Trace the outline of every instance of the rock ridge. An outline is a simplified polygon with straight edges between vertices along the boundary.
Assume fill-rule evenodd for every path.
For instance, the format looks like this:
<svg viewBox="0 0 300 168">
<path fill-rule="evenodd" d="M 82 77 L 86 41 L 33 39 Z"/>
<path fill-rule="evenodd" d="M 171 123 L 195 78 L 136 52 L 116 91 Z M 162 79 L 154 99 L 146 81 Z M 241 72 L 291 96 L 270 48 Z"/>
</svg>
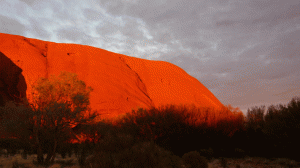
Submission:
<svg viewBox="0 0 300 168">
<path fill-rule="evenodd" d="M 157 107 L 168 104 L 180 105 L 181 104 L 193 104 L 197 107 L 207 107 L 219 109 L 224 107 L 222 103 L 203 85 L 195 78 L 186 73 L 184 70 L 177 66 L 167 62 L 142 59 L 115 53 L 99 48 L 77 44 L 56 43 L 14 35 L 0 33 L 0 86 L 2 98 L 6 100 L 12 99 L 12 95 L 16 95 L 20 97 L 26 97 L 30 102 L 31 98 L 30 95 L 32 88 L 32 84 L 40 77 L 48 77 L 51 75 L 57 75 L 62 71 L 69 71 L 77 74 L 79 79 L 83 81 L 94 89 L 90 96 L 91 108 L 98 111 L 102 118 L 109 118 L 117 116 L 141 107 L 146 109 L 152 106 Z M 7 74 L 13 78 L 6 78 Z"/>
</svg>

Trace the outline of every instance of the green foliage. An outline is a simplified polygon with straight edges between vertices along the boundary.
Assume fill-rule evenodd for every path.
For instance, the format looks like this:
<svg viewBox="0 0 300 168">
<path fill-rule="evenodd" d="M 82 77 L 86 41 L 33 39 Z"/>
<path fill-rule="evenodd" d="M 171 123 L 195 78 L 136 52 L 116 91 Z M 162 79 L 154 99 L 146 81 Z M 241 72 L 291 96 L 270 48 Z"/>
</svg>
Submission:
<svg viewBox="0 0 300 168">
<path fill-rule="evenodd" d="M 207 159 L 199 154 L 200 153 L 196 151 L 192 151 L 190 152 L 189 152 L 183 155 L 182 158 L 184 161 L 185 165 L 189 168 L 208 168 L 208 163 Z"/>
</svg>

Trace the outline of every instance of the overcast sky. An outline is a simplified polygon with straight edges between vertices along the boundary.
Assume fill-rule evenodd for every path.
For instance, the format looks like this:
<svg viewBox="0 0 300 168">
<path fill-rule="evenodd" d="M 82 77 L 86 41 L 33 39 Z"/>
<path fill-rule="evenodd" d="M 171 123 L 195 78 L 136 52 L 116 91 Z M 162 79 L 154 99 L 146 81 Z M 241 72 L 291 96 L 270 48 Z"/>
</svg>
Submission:
<svg viewBox="0 0 300 168">
<path fill-rule="evenodd" d="M 73 43 L 93 46 L 117 53 L 152 60 L 160 60 L 172 63 L 180 67 L 203 84 L 225 105 L 230 104 L 234 107 L 239 107 L 244 113 L 249 108 L 262 105 L 280 104 L 287 104 L 294 96 L 300 96 L 300 0 L 294 0 L 0 0 L 0 32 L 60 43 Z"/>
</svg>

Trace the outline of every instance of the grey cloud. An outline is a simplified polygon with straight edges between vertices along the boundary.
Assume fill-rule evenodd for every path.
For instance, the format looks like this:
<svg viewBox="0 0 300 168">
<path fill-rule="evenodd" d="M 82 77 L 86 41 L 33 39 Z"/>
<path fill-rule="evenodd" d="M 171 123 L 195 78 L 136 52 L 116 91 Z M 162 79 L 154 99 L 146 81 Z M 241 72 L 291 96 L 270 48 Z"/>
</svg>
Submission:
<svg viewBox="0 0 300 168">
<path fill-rule="evenodd" d="M 171 41 L 172 40 L 172 36 L 170 32 L 159 32 L 159 30 L 155 36 L 154 35 L 155 39 L 154 40 L 159 42 L 162 43 L 167 43 Z"/>
<path fill-rule="evenodd" d="M 138 22 L 136 20 L 125 17 L 124 16 L 123 21 L 126 23 L 122 26 L 118 24 L 115 24 L 111 21 L 105 20 L 96 27 L 96 32 L 102 36 L 106 36 L 106 35 L 110 36 L 113 35 L 119 31 L 122 35 L 126 36 L 126 38 L 137 40 L 141 40 L 145 38 L 143 32 L 139 29 L 138 29 L 140 26 Z"/>
<path fill-rule="evenodd" d="M 30 6 L 34 4 L 33 3 L 37 1 L 38 0 L 20 0 L 20 1 L 25 3 Z"/>
<path fill-rule="evenodd" d="M 109 12 L 110 13 L 114 15 L 120 15 L 120 14 L 123 10 L 125 6 L 125 3 L 127 3 L 119 0 L 99 0 L 99 1 L 102 7 L 103 5 Z"/>
<path fill-rule="evenodd" d="M 286 76 L 291 75 L 293 70 L 298 69 L 297 66 L 298 63 L 296 63 L 288 61 L 284 61 L 272 60 L 274 59 L 267 60 L 266 58 L 258 59 L 253 58 L 255 57 L 250 58 L 246 60 L 242 60 L 235 62 L 229 62 L 225 64 L 219 64 L 218 66 L 214 66 L 215 72 L 220 73 L 227 73 L 233 77 L 230 78 L 228 77 L 223 80 L 233 80 L 239 82 L 244 82 L 248 80 L 261 79 L 266 79 L 271 80 L 278 78 L 283 78 Z"/>
<path fill-rule="evenodd" d="M 143 33 L 140 29 L 137 28 L 141 25 L 138 24 L 136 20 L 128 18 L 124 18 L 125 23 L 126 23 L 124 27 L 119 27 L 120 31 L 124 34 L 122 35 L 129 36 L 129 38 L 132 38 L 136 40 L 140 40 L 144 38 Z"/>
<path fill-rule="evenodd" d="M 0 15 L 0 23 L 1 21 L 0 28 L 0 32 L 3 33 L 18 35 L 23 35 L 25 33 L 25 29 L 26 30 L 24 25 L 18 21 L 12 18 Z"/>
<path fill-rule="evenodd" d="M 98 44 L 97 43 L 100 41 L 96 41 L 98 40 L 90 36 L 86 35 L 84 35 L 83 38 L 82 38 L 80 43 L 84 45 L 94 46 Z"/>
<path fill-rule="evenodd" d="M 46 18 L 41 19 L 37 19 L 31 18 L 29 19 L 30 23 L 30 29 L 29 31 L 33 33 L 33 35 L 40 39 L 49 39 L 51 36 L 51 34 L 46 30 L 47 24 L 51 23 L 51 20 L 45 19 Z"/>
<path fill-rule="evenodd" d="M 185 24 L 196 16 L 195 10 L 199 10 L 204 8 L 205 4 L 197 1 L 193 1 L 193 3 L 188 3 L 185 1 L 180 0 L 164 1 L 166 2 L 160 1 L 151 1 L 148 0 L 144 1 L 140 1 L 135 4 L 131 4 L 119 1 L 113 1 L 119 5 L 114 5 L 110 6 L 109 3 L 102 2 L 103 6 L 107 6 L 106 10 L 110 13 L 119 15 L 124 14 L 135 17 L 143 19 L 150 28 L 154 28 L 158 24 L 168 25 L 171 24 L 177 26 L 179 22 L 184 22 L 181 24 Z M 185 26 L 182 26 L 177 29 L 185 28 Z"/>
<path fill-rule="evenodd" d="M 141 57 L 148 56 L 153 58 L 170 62 L 182 68 L 188 73 L 196 78 L 215 94 L 222 103 L 227 103 L 245 106 L 245 102 L 256 105 L 260 101 L 250 97 L 262 97 L 266 100 L 278 101 L 280 97 L 264 96 L 290 86 L 297 85 L 299 73 L 300 53 L 299 46 L 300 4 L 299 0 L 244 0 L 240 1 L 224 0 L 136 0 L 129 1 L 123 0 L 106 0 L 86 1 L 85 5 L 80 5 L 81 1 L 51 1 L 47 6 L 45 1 L 36 2 L 32 1 L 25 1 L 28 5 L 21 3 L 24 7 L 14 5 L 14 8 L 18 8 L 18 16 L 23 16 L 24 20 L 30 21 L 30 26 L 27 30 L 36 36 L 43 38 L 50 38 L 45 26 L 47 22 L 57 30 L 57 34 L 62 39 L 67 39 L 74 42 L 89 45 L 96 44 L 100 47 L 112 50 L 128 55 Z M 51 14 L 52 22 L 44 18 L 25 19 L 27 7 L 44 14 Z M 157 47 L 154 51 L 146 48 L 146 53 L 139 51 L 138 47 L 147 48 L 147 45 Z M 139 28 L 146 29 L 153 38 L 149 40 L 144 36 L 144 32 Z M 111 37 L 117 33 L 123 34 L 122 39 Z M 93 28 L 101 37 L 92 37 Z M 109 17 L 99 12 L 99 8 L 103 8 Z M 104 42 L 101 46 L 99 41 Z M 291 80 L 292 76 L 297 79 Z M 92 26 L 99 23 L 96 27 Z M 15 24 L 19 23 L 13 20 Z M 121 17 L 122 21 L 118 22 Z"/>
<path fill-rule="evenodd" d="M 217 68 L 219 64 L 215 64 L 215 61 L 211 60 L 207 61 L 201 61 L 201 57 L 196 57 L 190 53 L 178 52 L 172 52 L 165 54 L 160 57 L 160 60 L 166 61 L 178 66 L 186 71 L 186 72 L 194 77 L 210 90 L 212 90 L 216 88 L 219 88 L 222 84 L 222 86 L 232 80 L 233 76 L 230 72 L 226 72 L 229 74 L 225 77 L 219 77 L 215 74 L 219 74 L 226 73 L 222 68 L 220 69 Z M 226 60 L 220 60 L 222 61 L 226 63 Z M 222 67 L 225 68 L 226 70 L 226 67 Z"/>
<path fill-rule="evenodd" d="M 111 35 L 117 32 L 118 30 L 117 26 L 110 22 L 104 21 L 103 22 L 103 23 L 98 24 L 97 28 L 96 26 L 96 31 L 99 35 L 103 36 L 107 35 Z"/>
<path fill-rule="evenodd" d="M 246 109 L 253 106 L 258 105 L 264 105 L 268 106 L 272 104 L 284 103 L 291 100 L 291 96 L 295 95 L 299 95 L 300 92 L 299 87 L 297 90 L 297 83 L 299 83 L 299 78 L 298 80 L 296 76 L 293 75 L 284 77 L 280 80 L 276 79 L 269 80 L 265 79 L 260 79 L 258 78 L 254 80 L 250 80 L 243 82 L 237 82 L 233 81 L 225 85 L 220 85 L 220 87 L 215 90 L 219 100 L 226 104 L 234 104 L 242 109 Z M 294 87 L 290 87 L 291 84 Z M 283 91 L 287 89 L 287 91 Z M 297 79 L 293 80 L 290 79 Z"/>
<path fill-rule="evenodd" d="M 101 20 L 103 16 L 102 15 L 101 13 L 97 11 L 92 9 L 87 8 L 83 10 L 84 17 L 89 20 L 95 21 L 97 20 Z"/>
<path fill-rule="evenodd" d="M 269 29 L 282 23 L 287 22 L 291 19 L 295 18 L 300 16 L 300 5 L 298 0 L 282 1 L 258 0 L 252 1 L 244 1 L 240 3 L 234 3 L 233 10 L 228 11 L 222 13 L 222 17 L 218 17 L 214 25 L 218 28 L 224 28 L 234 30 L 231 28 L 235 27 L 234 31 L 238 30 L 242 32 L 246 31 L 251 32 L 259 30 Z"/>
<path fill-rule="evenodd" d="M 299 61 L 300 51 L 299 47 L 300 45 L 300 40 L 299 42 L 300 36 L 300 29 L 298 30 L 283 34 L 284 35 L 279 36 L 273 44 L 273 49 L 274 50 L 270 51 L 270 55 L 274 58 L 277 58 L 282 59 L 280 58 L 298 59 Z"/>
<path fill-rule="evenodd" d="M 22 7 L 26 7 L 30 8 L 29 10 L 36 12 L 40 13 L 39 14 L 38 16 L 33 16 L 36 18 L 43 17 L 46 15 L 43 15 L 47 12 L 51 11 L 53 15 L 50 16 L 54 16 L 58 14 L 63 11 L 64 3 L 65 1 L 54 1 L 56 0 L 51 1 L 39 0 L 40 1 L 35 0 L 31 0 L 29 1 L 25 0 L 21 0 L 28 5 L 29 6 L 27 6 L 22 3 L 15 4 Z M 63 19 L 65 17 L 63 17 L 59 19 Z M 49 17 L 49 15 L 47 15 L 45 16 Z M 57 20 L 59 18 L 58 16 Z M 26 12 L 25 14 L 27 14 Z"/>
<path fill-rule="evenodd" d="M 217 27 L 229 26 L 233 26 L 239 23 L 238 21 L 228 20 L 223 20 L 219 21 L 215 21 L 217 22 L 215 23 Z"/>
<path fill-rule="evenodd" d="M 76 42 L 81 40 L 85 35 L 86 37 L 86 34 L 78 29 L 77 28 L 69 29 L 63 28 L 65 29 L 61 29 L 57 31 L 57 36 L 61 39 L 65 39 L 70 40 L 75 42 L 76 40 Z"/>
<path fill-rule="evenodd" d="M 55 1 L 49 5 L 51 5 L 51 9 L 53 12 L 53 16 L 51 17 L 55 17 L 52 19 L 56 19 L 61 22 L 68 22 L 73 21 L 71 22 L 76 23 L 76 21 L 81 20 L 81 16 L 84 16 L 83 12 L 80 7 L 79 9 L 78 6 L 80 5 L 79 2 L 81 1 L 77 1 L 77 3 L 75 0 L 73 1 Z M 75 8 L 72 8 L 73 7 Z"/>
<path fill-rule="evenodd" d="M 190 47 L 194 49 L 203 49 L 208 47 L 208 45 L 204 42 L 198 39 L 186 39 L 188 40 L 183 40 L 183 44 L 187 47 Z"/>
<path fill-rule="evenodd" d="M 252 81 L 257 81 L 258 79 L 270 81 L 271 80 L 282 80 L 290 75 L 294 75 L 299 74 L 300 70 L 299 66 L 298 66 L 300 62 L 299 59 L 294 61 L 286 60 L 277 60 L 267 56 L 263 57 L 253 56 L 251 58 L 251 52 L 246 53 L 250 55 L 248 58 L 246 56 L 241 59 L 237 61 L 226 60 L 226 58 L 219 61 L 223 64 L 214 64 L 210 61 L 207 63 L 202 63 L 197 62 L 198 66 L 195 71 L 197 72 L 193 76 L 203 83 L 207 88 L 212 89 L 216 89 L 222 87 L 225 89 L 235 83 L 245 83 L 245 85 Z M 253 49 L 252 52 L 256 52 Z"/>
<path fill-rule="evenodd" d="M 186 71 L 187 73 L 191 73 L 196 71 L 195 70 L 200 66 L 201 67 L 203 63 L 197 58 L 194 58 L 193 55 L 185 53 L 175 53 L 171 52 L 169 53 L 164 55 L 160 57 L 161 59 L 161 60 L 169 62 L 180 67 Z M 200 71 L 199 73 L 201 73 Z"/>
</svg>

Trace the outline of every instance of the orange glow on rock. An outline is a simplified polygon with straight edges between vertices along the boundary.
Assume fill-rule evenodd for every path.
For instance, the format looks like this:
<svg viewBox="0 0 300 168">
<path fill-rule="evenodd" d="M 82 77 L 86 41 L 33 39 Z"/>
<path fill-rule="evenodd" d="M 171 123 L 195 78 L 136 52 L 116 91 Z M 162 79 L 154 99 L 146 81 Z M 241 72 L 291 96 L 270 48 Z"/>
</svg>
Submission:
<svg viewBox="0 0 300 168">
<path fill-rule="evenodd" d="M 183 104 L 193 104 L 197 107 L 212 107 L 216 109 L 220 109 L 224 107 L 218 99 L 202 84 L 195 78 L 186 73 L 185 71 L 177 66 L 167 62 L 141 59 L 111 52 L 103 49 L 84 45 L 57 43 L 28 38 L 16 35 L 12 35 L 0 33 L 0 51 L 17 66 L 23 70 L 20 75 L 24 75 L 25 83 L 18 83 L 18 89 L 26 92 L 27 100 L 31 101 L 32 84 L 41 77 L 50 77 L 50 75 L 59 75 L 61 71 L 68 71 L 77 74 L 79 79 L 84 81 L 87 86 L 91 86 L 94 90 L 90 93 L 90 101 L 92 110 L 97 110 L 97 113 L 102 115 L 96 120 L 103 118 L 114 118 L 122 114 L 136 110 L 140 107 L 148 109 L 152 106 L 157 107 L 168 104 L 178 105 Z"/>
</svg>

